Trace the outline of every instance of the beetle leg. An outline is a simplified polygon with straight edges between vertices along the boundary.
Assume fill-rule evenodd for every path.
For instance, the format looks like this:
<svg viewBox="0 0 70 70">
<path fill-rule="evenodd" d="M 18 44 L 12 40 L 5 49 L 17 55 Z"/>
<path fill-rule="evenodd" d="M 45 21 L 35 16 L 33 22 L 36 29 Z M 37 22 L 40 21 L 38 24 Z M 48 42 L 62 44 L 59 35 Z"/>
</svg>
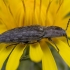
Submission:
<svg viewBox="0 0 70 70">
<path fill-rule="evenodd" d="M 14 45 L 18 45 L 20 43 L 13 43 L 15 44 L 11 44 L 6 47 L 7 48 L 10 46 Z"/>
<path fill-rule="evenodd" d="M 29 42 L 29 41 L 25 41 L 24 44 L 30 43 Z"/>
<path fill-rule="evenodd" d="M 56 47 L 59 53 L 59 48 L 57 46 L 51 38 L 48 38 L 48 40 L 52 42 Z"/>
<path fill-rule="evenodd" d="M 41 39 L 36 40 L 38 41 L 29 41 L 23 42 L 26 44 L 33 44 L 39 42 L 40 42 Z"/>
<path fill-rule="evenodd" d="M 35 42 L 27 41 L 23 43 L 28 44 L 32 44 L 37 43 L 37 41 Z"/>
<path fill-rule="evenodd" d="M 39 42 L 40 42 L 41 39 L 40 39 L 38 40 L 36 41 Z"/>
</svg>

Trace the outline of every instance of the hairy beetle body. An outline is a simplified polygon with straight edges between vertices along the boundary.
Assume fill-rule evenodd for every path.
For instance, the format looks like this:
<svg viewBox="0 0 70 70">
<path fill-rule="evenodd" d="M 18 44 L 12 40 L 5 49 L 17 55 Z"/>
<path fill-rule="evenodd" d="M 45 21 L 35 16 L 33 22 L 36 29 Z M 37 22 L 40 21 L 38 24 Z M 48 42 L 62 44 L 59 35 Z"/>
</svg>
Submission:
<svg viewBox="0 0 70 70">
<path fill-rule="evenodd" d="M 61 28 L 57 26 L 52 26 L 48 27 L 36 25 L 34 26 L 32 26 L 20 27 L 9 30 L 5 32 L 0 35 L 0 42 L 3 42 L 7 43 L 12 42 L 24 42 L 22 43 L 26 42 L 35 41 L 39 40 L 43 38 L 50 38 L 59 37 L 67 35 L 66 34 L 65 30 L 64 30 Z"/>
<path fill-rule="evenodd" d="M 43 27 L 38 25 L 37 26 L 33 26 L 21 27 L 16 28 L 9 30 L 5 32 L 0 35 L 0 42 L 1 42 L 10 43 L 8 42 L 14 43 L 12 42 L 16 43 L 15 42 L 21 43 L 19 42 L 26 43 L 32 41 L 40 40 L 42 37 L 44 33 L 43 31 Z"/>
</svg>

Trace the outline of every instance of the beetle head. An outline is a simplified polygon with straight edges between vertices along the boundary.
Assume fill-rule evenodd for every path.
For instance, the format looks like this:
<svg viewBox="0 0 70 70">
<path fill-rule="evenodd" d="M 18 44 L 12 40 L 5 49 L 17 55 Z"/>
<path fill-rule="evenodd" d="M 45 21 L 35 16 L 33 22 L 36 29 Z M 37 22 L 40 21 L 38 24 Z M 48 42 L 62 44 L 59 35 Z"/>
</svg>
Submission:
<svg viewBox="0 0 70 70">
<path fill-rule="evenodd" d="M 42 37 L 46 38 L 51 37 L 49 38 L 59 37 L 67 35 L 66 34 L 65 30 L 60 27 L 54 26 L 48 26 L 50 27 L 45 27 L 44 32 L 44 36 Z"/>
</svg>

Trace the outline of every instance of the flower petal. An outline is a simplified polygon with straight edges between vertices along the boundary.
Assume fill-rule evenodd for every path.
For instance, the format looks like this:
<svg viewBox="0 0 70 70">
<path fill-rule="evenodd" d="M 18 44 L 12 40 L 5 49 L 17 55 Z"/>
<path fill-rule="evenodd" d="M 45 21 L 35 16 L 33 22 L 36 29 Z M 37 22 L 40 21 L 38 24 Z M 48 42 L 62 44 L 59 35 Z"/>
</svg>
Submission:
<svg viewBox="0 0 70 70">
<path fill-rule="evenodd" d="M 68 0 L 53 0 L 51 3 L 49 10 L 53 18 L 53 22 L 55 23 L 52 23 L 56 26 L 59 26 L 65 29 L 66 29 L 67 24 L 68 20 L 70 17 L 69 16 L 67 17 L 66 18 L 65 20 L 65 16 L 70 13 L 70 7 L 69 9 L 70 4 L 70 0 L 66 1 Z M 54 10 L 52 9 L 55 8 Z M 58 23 L 58 21 L 59 21 L 59 22 Z"/>
<path fill-rule="evenodd" d="M 57 44 L 56 44 L 58 47 L 60 51 L 59 52 L 59 53 L 64 60 L 68 65 L 69 67 L 70 65 L 70 47 L 66 44 L 60 40 L 57 40 Z"/>
<path fill-rule="evenodd" d="M 69 9 L 70 4 L 70 0 L 62 0 L 62 2 L 60 6 L 57 14 L 56 15 L 55 20 L 55 24 L 54 25 L 62 27 L 65 29 L 66 29 L 67 24 L 70 17 L 69 16 L 65 18 L 65 17 L 69 12 L 70 14 L 70 7 Z M 58 23 L 58 21 L 59 21 L 59 22 Z"/>
<path fill-rule="evenodd" d="M 5 25 L 0 21 L 0 34 L 6 31 L 7 31 L 7 29 Z"/>
<path fill-rule="evenodd" d="M 53 56 L 49 48 L 46 43 L 46 42 L 41 41 L 43 42 L 40 44 L 44 55 L 43 54 L 42 61 L 42 67 L 43 69 L 41 70 L 53 70 L 51 69 L 56 70 L 57 70 L 57 67 Z"/>
<path fill-rule="evenodd" d="M 30 45 L 30 49 L 29 53 L 31 60 L 37 62 L 41 61 L 42 57 L 43 54 L 39 43 L 35 43 L 37 44 L 32 44 Z"/>
<path fill-rule="evenodd" d="M 15 16 L 16 16 L 18 11 L 22 11 L 18 9 L 22 8 L 23 10 L 22 4 L 22 0 L 9 0 L 7 1 L 9 6 L 10 6 L 11 11 L 14 17 Z"/>
<path fill-rule="evenodd" d="M 23 5 L 22 0 L 11 0 L 13 1 L 9 0 L 8 1 L 10 8 L 11 11 L 14 19 L 15 20 L 15 24 L 18 26 L 22 26 L 23 24 L 23 18 L 25 14 L 24 12 L 24 8 Z"/>
<path fill-rule="evenodd" d="M 47 0 L 47 2 L 41 0 L 36 0 L 36 3 L 34 2 L 34 0 L 24 0 L 24 4 L 25 4 L 24 18 L 25 19 L 23 24 L 23 26 L 27 26 L 27 25 L 36 25 L 37 24 L 37 25 L 42 25 L 42 26 L 45 26 L 45 25 L 51 25 L 52 24 L 52 17 L 51 17 L 51 14 L 49 12 L 47 14 L 46 11 L 49 4 L 49 0 Z M 35 4 L 35 9 L 34 9 L 34 4 Z M 22 11 L 18 13 L 21 13 Z M 41 2 L 40 1 L 41 1 Z M 40 4 L 41 3 L 41 4 Z M 23 9 L 23 8 L 22 8 Z M 21 16 L 20 17 L 21 17 Z"/>
<path fill-rule="evenodd" d="M 16 22 L 15 24 L 14 18 L 11 13 L 12 13 L 9 5 L 8 1 L 4 0 L 0 0 L 0 22 L 4 24 L 5 25 L 7 29 L 11 29 L 12 28 L 17 27 Z M 10 25 L 11 23 L 12 25 L 13 26 Z"/>
<path fill-rule="evenodd" d="M 53 17 L 53 21 L 55 19 L 56 13 L 59 7 L 59 0 L 50 0 L 51 3 L 50 4 L 49 11 Z M 55 8 L 54 10 L 52 9 Z"/>
<path fill-rule="evenodd" d="M 59 14 L 55 16 L 57 16 L 57 20 L 59 15 L 60 18 L 59 19 L 63 19 L 64 16 L 70 12 L 70 7 L 69 9 L 70 4 L 70 0 L 66 1 L 68 0 L 62 0 L 62 2 L 59 10 L 57 14 Z"/>
<path fill-rule="evenodd" d="M 22 55 L 25 48 L 23 45 L 19 46 L 19 45 L 14 48 L 16 49 L 14 49 L 9 57 L 6 67 L 6 70 L 12 70 L 10 69 L 15 70 L 16 70 L 19 64 L 19 62 L 21 55 Z"/>
<path fill-rule="evenodd" d="M 59 53 L 64 60 L 68 65 L 69 67 L 70 65 L 70 48 L 67 43 L 64 42 L 58 39 L 54 39 L 56 40 L 54 41 L 57 46 L 59 49 Z M 55 46 L 55 48 L 56 48 L 56 47 Z"/>
<path fill-rule="evenodd" d="M 0 47 L 2 47 L 2 48 L 0 48 L 0 68 L 2 68 L 3 64 L 6 59 L 8 57 L 14 46 L 7 47 L 7 45 L 4 44 L 2 44 L 2 46 L 0 45 Z M 7 47 L 7 48 L 6 47 Z"/>
</svg>

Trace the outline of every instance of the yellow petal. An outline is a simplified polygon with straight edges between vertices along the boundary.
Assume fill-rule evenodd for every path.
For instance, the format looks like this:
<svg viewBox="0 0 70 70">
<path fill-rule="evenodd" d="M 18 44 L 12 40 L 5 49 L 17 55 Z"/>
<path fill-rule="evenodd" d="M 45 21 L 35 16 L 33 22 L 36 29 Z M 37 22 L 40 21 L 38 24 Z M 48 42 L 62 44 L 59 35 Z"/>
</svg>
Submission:
<svg viewBox="0 0 70 70">
<path fill-rule="evenodd" d="M 7 6 L 8 4 L 9 3 L 5 0 L 0 0 L 0 33 L 2 33 L 8 30 L 9 29 L 16 27 L 16 24 L 14 23 L 14 19 L 11 14 L 9 7 Z M 12 23 L 12 27 L 11 25 Z"/>
<path fill-rule="evenodd" d="M 53 0 L 51 3 L 49 10 L 49 11 L 51 14 L 53 18 L 53 22 L 54 20 L 53 24 L 56 26 L 59 26 L 65 29 L 66 29 L 67 24 L 68 20 L 70 17 L 69 16 L 65 18 L 67 19 L 64 19 L 64 18 L 70 11 L 70 7 L 69 9 L 70 4 L 70 0 Z M 54 10 L 52 9 L 55 8 Z"/>
<path fill-rule="evenodd" d="M 23 18 L 25 14 L 24 12 L 24 8 L 23 5 L 22 0 L 8 0 L 8 3 L 10 7 L 13 17 L 15 21 L 15 24 L 18 26 L 22 26 L 23 24 L 23 19 L 25 18 Z"/>
<path fill-rule="evenodd" d="M 70 47 L 66 44 L 60 40 L 57 40 L 57 44 L 56 44 L 58 47 L 60 51 L 59 52 L 59 53 L 64 60 L 68 65 L 69 67 L 70 65 Z"/>
<path fill-rule="evenodd" d="M 0 23 L 0 34 L 6 31 L 7 31 L 7 29 L 5 25 L 1 22 Z"/>
<path fill-rule="evenodd" d="M 4 0 L 0 0 L 0 22 L 5 25 L 7 29 L 11 29 L 12 28 L 17 27 L 16 22 L 15 24 L 14 18 L 11 13 L 12 13 L 11 9 L 9 5 L 8 0 L 7 2 Z M 12 23 L 12 27 L 11 25 Z"/>
<path fill-rule="evenodd" d="M 22 11 L 18 9 L 22 8 L 23 10 L 22 4 L 22 0 L 7 0 L 7 3 L 6 0 L 3 1 L 7 4 L 6 5 L 10 7 L 10 10 L 13 16 L 13 17 L 17 16 L 17 12 Z"/>
<path fill-rule="evenodd" d="M 43 54 L 39 43 L 34 44 L 32 45 L 31 43 L 29 53 L 31 60 L 37 62 L 41 61 L 42 57 Z"/>
<path fill-rule="evenodd" d="M 53 22 L 55 19 L 56 13 L 59 7 L 59 0 L 52 0 L 50 4 L 49 11 L 53 17 Z M 54 10 L 52 9 L 55 8 Z"/>
<path fill-rule="evenodd" d="M 19 64 L 20 58 L 23 53 L 24 49 L 25 49 L 24 45 L 19 45 L 14 48 L 16 49 L 14 49 L 9 57 L 6 67 L 6 70 L 16 70 Z"/>
<path fill-rule="evenodd" d="M 1 69 L 4 62 L 8 56 L 8 57 L 14 46 L 9 46 L 8 48 L 7 45 L 4 44 L 2 44 L 2 46 L 0 45 L 0 47 L 2 47 L 2 48 L 0 48 L 0 70 Z M 7 47 L 7 48 L 6 47 Z"/>
<path fill-rule="evenodd" d="M 49 0 L 47 0 L 47 2 L 44 1 L 41 1 L 41 0 L 35 0 L 36 1 L 36 3 L 34 2 L 34 0 L 24 0 L 24 4 L 25 4 L 24 21 L 22 24 L 23 24 L 23 26 L 27 26 L 27 25 L 35 25 L 38 24 L 38 25 L 42 25 L 43 26 L 52 24 L 52 21 L 51 20 L 52 20 L 52 18 L 49 12 L 48 12 L 48 14 L 46 14 L 46 11 L 49 4 Z M 35 4 L 35 9 L 34 9 L 34 4 Z M 19 10 L 23 9 L 24 7 Z M 41 4 L 40 4 L 40 1 L 41 1 Z M 22 12 L 23 13 L 22 11 L 20 13 Z M 23 2 L 22 3 L 23 3 Z M 41 5 L 41 6 L 40 6 Z M 41 8 L 40 8 L 41 7 Z M 22 15 L 23 15 L 23 14 Z M 22 18 L 21 18 L 22 19 Z M 18 21 L 17 22 L 18 22 Z"/>
<path fill-rule="evenodd" d="M 57 67 L 53 56 L 49 48 L 46 43 L 47 42 L 43 42 L 42 40 L 41 47 L 43 52 L 42 63 L 42 67 L 43 69 L 41 70 L 57 70 Z"/>
<path fill-rule="evenodd" d="M 57 39 L 54 41 L 57 46 L 59 49 L 59 53 L 64 60 L 68 65 L 69 67 L 70 65 L 70 48 L 67 43 L 64 42 L 58 39 Z M 56 48 L 56 47 L 55 46 L 55 48 Z"/>
<path fill-rule="evenodd" d="M 66 20 L 65 17 L 70 11 L 70 7 L 69 9 L 70 4 L 70 0 L 61 0 L 63 1 L 61 5 L 57 14 L 56 15 L 55 20 L 55 24 L 53 24 L 61 27 L 62 27 L 66 29 L 67 24 L 68 20 L 70 17 L 68 17 L 70 16 L 66 17 Z"/>
<path fill-rule="evenodd" d="M 70 6 L 70 0 L 62 0 L 62 3 L 59 10 L 57 14 L 57 16 L 59 16 L 59 17 L 57 17 L 57 20 L 59 18 L 59 19 L 63 19 L 64 16 L 70 12 L 70 7 L 69 6 Z M 60 17 L 60 18 L 59 17 Z"/>
</svg>

